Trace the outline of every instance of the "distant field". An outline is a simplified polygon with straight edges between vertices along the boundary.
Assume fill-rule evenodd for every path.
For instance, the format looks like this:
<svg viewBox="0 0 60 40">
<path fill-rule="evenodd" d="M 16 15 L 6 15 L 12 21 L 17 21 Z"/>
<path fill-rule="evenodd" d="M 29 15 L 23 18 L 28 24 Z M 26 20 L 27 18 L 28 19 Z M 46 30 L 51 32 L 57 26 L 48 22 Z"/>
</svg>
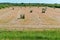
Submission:
<svg viewBox="0 0 60 40">
<path fill-rule="evenodd" d="M 56 9 L 48 7 L 47 8 L 47 9 L 45 13 L 42 13 L 42 8 L 46 8 L 44 7 L 38 7 L 40 8 L 36 7 L 22 7 L 14 6 L 12 7 L 7 8 L 3 9 L 0 9 L 0 29 L 14 30 L 16 30 L 14 29 L 18 30 L 31 29 L 29 30 L 35 29 L 39 30 L 40 29 L 45 29 L 49 28 L 47 29 L 52 28 L 60 28 L 60 9 L 58 8 L 54 8 Z M 17 19 L 21 17 L 21 16 L 19 15 L 24 14 L 25 15 L 25 19 Z M 29 12 L 32 10 L 32 13 Z M 14 11 L 13 9 L 14 7 Z"/>
<path fill-rule="evenodd" d="M 13 31 L 2 31 L 1 29 L 0 34 L 0 40 L 60 40 L 60 29 L 56 29 L 52 30 L 48 30 L 38 31 L 15 31 L 17 30 Z"/>
<path fill-rule="evenodd" d="M 0 40 L 60 40 L 60 29 L 57 28 L 60 28 L 60 5 L 59 7 L 60 4 L 22 4 L 24 3 L 18 4 L 10 4 L 6 3 L 8 4 L 0 4 Z M 24 14 L 25 15 L 25 19 L 20 19 L 21 16 L 19 15 Z M 44 13 L 42 13 L 42 9 L 45 8 L 46 8 L 46 12 Z"/>
</svg>

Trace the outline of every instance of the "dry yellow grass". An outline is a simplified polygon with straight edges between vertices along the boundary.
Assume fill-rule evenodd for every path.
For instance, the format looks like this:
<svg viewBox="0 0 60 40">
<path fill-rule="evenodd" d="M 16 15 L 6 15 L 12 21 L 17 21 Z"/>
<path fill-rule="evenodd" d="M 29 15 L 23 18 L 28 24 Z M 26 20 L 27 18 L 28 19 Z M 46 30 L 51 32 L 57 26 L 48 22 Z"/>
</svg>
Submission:
<svg viewBox="0 0 60 40">
<path fill-rule="evenodd" d="M 11 6 L 10 8 L 0 9 L 0 28 L 13 29 L 13 28 L 16 29 L 25 29 L 23 28 L 28 29 L 37 29 L 44 28 L 42 29 L 46 28 L 44 29 L 49 28 L 60 28 L 60 9 L 56 8 L 57 9 L 51 8 L 48 7 L 46 13 L 42 13 L 42 8 L 44 7 L 38 7 L 40 8 L 36 7 L 30 7 L 32 8 L 28 7 L 21 7 L 23 8 L 19 7 L 14 7 L 14 9 L 13 11 Z M 17 19 L 19 18 L 21 14 L 25 14 L 25 19 Z M 34 12 L 30 13 L 30 11 L 31 10 Z"/>
</svg>

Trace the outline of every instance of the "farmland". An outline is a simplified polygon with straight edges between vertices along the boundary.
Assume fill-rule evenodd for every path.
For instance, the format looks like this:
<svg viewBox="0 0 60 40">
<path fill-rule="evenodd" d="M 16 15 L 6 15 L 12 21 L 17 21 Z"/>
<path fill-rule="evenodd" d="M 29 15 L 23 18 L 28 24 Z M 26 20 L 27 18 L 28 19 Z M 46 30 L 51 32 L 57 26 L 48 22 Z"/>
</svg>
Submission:
<svg viewBox="0 0 60 40">
<path fill-rule="evenodd" d="M 30 4 L 24 3 L 26 4 L 22 3 L 18 4 L 10 3 L 0 3 L 0 39 L 3 40 L 60 40 L 60 4 L 42 4 L 36 3 L 38 4 L 35 3 L 31 3 L 33 4 L 29 3 Z"/>
<path fill-rule="evenodd" d="M 1 29 L 5 28 L 4 29 L 12 30 L 11 29 L 13 30 L 14 29 L 20 30 L 21 28 L 21 30 L 26 29 L 42 29 L 40 28 L 44 29 L 47 28 L 45 29 L 50 28 L 60 28 L 60 18 L 59 20 L 60 15 L 59 12 L 60 14 L 60 9 L 58 8 L 54 8 L 56 9 L 48 7 L 47 8 L 47 9 L 45 13 L 42 13 L 42 8 L 46 8 L 44 7 L 38 7 L 40 8 L 36 7 L 22 7 L 16 6 L 18 7 L 14 6 L 12 7 L 1 9 L 0 10 L 0 26 L 3 26 L 1 27 L 0 27 Z M 19 19 L 20 17 L 20 15 L 25 15 L 25 19 Z M 32 9 L 32 13 L 30 12 Z M 14 7 L 14 11 L 13 9 Z M 52 11 L 52 12 L 51 13 L 51 11 Z"/>
</svg>

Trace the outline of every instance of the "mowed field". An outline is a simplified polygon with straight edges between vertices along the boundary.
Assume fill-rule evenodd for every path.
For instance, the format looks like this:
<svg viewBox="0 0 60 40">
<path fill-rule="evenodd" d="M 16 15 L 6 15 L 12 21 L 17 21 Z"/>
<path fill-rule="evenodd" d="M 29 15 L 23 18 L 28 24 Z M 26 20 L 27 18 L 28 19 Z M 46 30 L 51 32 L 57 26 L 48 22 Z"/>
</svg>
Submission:
<svg viewBox="0 0 60 40">
<path fill-rule="evenodd" d="M 42 8 L 46 8 L 45 7 L 10 7 L 8 8 L 0 9 L 0 29 L 4 29 L 13 30 L 25 30 L 32 29 L 30 30 L 36 29 L 34 30 L 45 29 L 49 29 L 60 28 L 60 9 L 58 8 L 54 8 L 56 9 L 48 7 L 47 8 L 47 9 L 45 13 L 42 13 Z M 25 15 L 25 19 L 19 19 L 21 14 L 24 14 Z M 30 10 L 32 10 L 32 13 L 30 13 Z M 14 10 L 12 9 L 14 8 Z"/>
<path fill-rule="evenodd" d="M 42 9 L 46 7 L 21 7 L 15 6 L 17 7 L 12 7 L 1 9 L 0 10 L 0 40 L 60 40 L 60 9 L 58 8 L 53 8 L 47 7 L 46 12 L 44 13 L 42 13 Z M 20 18 L 21 16 L 20 17 L 21 14 L 25 15 L 25 19 L 22 19 Z M 32 9 L 32 13 L 30 12 Z"/>
</svg>

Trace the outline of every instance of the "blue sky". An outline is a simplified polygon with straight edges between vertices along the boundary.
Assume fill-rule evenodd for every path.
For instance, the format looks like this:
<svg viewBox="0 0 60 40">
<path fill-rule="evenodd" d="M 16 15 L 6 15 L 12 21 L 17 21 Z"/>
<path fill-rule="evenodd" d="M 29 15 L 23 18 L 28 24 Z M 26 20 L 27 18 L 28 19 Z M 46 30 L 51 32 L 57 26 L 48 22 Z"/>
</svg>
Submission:
<svg viewBox="0 0 60 40">
<path fill-rule="evenodd" d="M 2 2 L 6 2 L 17 3 L 60 3 L 60 0 L 0 0 L 0 4 Z"/>
</svg>

